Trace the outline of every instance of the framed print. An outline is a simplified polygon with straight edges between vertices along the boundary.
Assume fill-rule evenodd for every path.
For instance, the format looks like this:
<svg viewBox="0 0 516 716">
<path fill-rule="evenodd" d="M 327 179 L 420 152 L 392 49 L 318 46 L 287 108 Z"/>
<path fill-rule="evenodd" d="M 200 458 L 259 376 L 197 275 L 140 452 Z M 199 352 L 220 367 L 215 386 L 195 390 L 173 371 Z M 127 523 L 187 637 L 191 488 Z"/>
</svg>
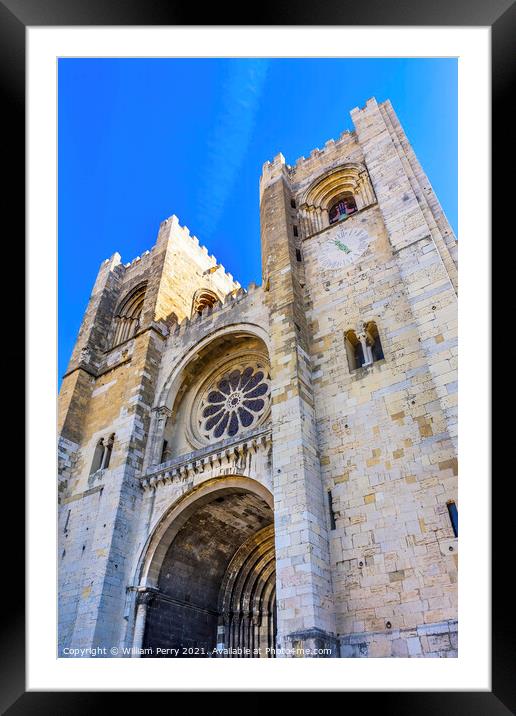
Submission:
<svg viewBox="0 0 516 716">
<path fill-rule="evenodd" d="M 162 6 L 57 3 L 44 5 L 14 0 L 2 3 L 2 72 L 11 127 L 6 144 L 14 218 L 26 216 L 27 277 L 26 604 L 17 599 L 6 634 L 5 711 L 15 714 L 38 709 L 92 712 L 99 691 L 329 691 L 364 692 L 403 713 L 509 713 L 516 699 L 508 671 L 510 649 L 503 623 L 505 589 L 491 594 L 491 572 L 501 559 L 503 518 L 497 516 L 491 538 L 491 502 L 500 515 L 508 505 L 490 479 L 489 284 L 491 210 L 489 172 L 502 164 L 498 149 L 490 162 L 491 102 L 493 135 L 506 136 L 514 10 L 509 1 L 489 8 L 456 2 L 408 10 L 391 3 L 315 9 L 298 6 L 292 26 L 285 7 L 238 24 L 206 15 L 206 25 L 190 24 L 188 9 Z M 19 549 L 12 572 L 23 582 Z M 507 188 L 492 195 L 495 209 Z"/>
</svg>

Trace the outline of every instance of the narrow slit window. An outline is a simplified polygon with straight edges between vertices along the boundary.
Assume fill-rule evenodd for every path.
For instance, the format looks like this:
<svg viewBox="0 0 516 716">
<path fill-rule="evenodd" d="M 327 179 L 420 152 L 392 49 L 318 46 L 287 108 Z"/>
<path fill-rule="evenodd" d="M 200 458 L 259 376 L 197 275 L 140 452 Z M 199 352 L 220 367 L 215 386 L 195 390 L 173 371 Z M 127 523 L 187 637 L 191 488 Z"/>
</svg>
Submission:
<svg viewBox="0 0 516 716">
<path fill-rule="evenodd" d="M 336 524 L 335 515 L 333 507 L 333 501 L 332 494 L 331 490 L 328 490 L 327 494 L 330 519 L 330 527 L 331 531 L 336 529 Z"/>
<path fill-rule="evenodd" d="M 298 237 L 298 229 L 297 225 L 294 225 L 293 228 L 293 233 L 294 237 Z"/>
<path fill-rule="evenodd" d="M 454 501 L 447 502 L 447 506 L 449 517 L 455 537 L 458 537 L 458 512 L 456 504 Z"/>
<path fill-rule="evenodd" d="M 300 249 L 296 249 L 296 258 L 298 262 L 300 262 L 302 261 L 302 257 Z"/>
<path fill-rule="evenodd" d="M 295 209 L 296 207 L 296 203 L 294 199 L 291 199 L 290 204 L 292 206 L 290 207 Z"/>
</svg>

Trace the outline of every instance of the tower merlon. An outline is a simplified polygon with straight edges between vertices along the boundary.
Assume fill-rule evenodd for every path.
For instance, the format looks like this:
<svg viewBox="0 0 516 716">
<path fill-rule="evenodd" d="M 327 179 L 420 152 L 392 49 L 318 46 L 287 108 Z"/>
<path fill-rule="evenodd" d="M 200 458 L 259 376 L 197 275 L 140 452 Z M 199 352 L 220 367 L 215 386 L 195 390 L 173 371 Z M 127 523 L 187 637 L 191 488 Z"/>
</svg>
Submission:
<svg viewBox="0 0 516 716">
<path fill-rule="evenodd" d="M 373 109 L 373 110 L 378 108 L 378 103 L 375 97 L 370 97 L 366 102 L 365 106 L 362 108 L 356 107 L 350 111 L 351 118 L 358 113 L 369 110 Z"/>
<path fill-rule="evenodd" d="M 208 261 L 208 265 L 203 268 L 203 271 L 213 268 L 214 269 L 218 266 L 217 274 L 226 276 L 230 282 L 236 283 L 232 275 L 226 271 L 223 265 L 218 262 L 216 257 L 210 253 L 207 247 L 201 243 L 197 236 L 191 234 L 187 226 L 182 226 L 179 221 L 178 217 L 174 214 L 163 222 L 160 226 L 160 231 L 156 246 L 164 241 L 177 240 L 187 242 L 195 251 L 204 264 Z"/>
<path fill-rule="evenodd" d="M 306 172 L 312 172 L 314 167 L 333 152 L 335 153 L 342 149 L 342 145 L 355 139 L 354 133 L 349 130 L 344 130 L 336 141 L 333 137 L 325 142 L 324 149 L 316 148 L 311 151 L 308 157 L 302 156 L 297 159 L 292 166 L 288 167 L 290 177 L 293 178 L 300 169 Z"/>
<path fill-rule="evenodd" d="M 99 268 L 94 286 L 91 293 L 94 294 L 104 286 L 106 278 L 109 274 L 117 271 L 117 269 L 122 268 L 121 263 L 121 256 L 118 252 L 114 252 L 110 257 L 105 259 L 101 264 Z"/>
<path fill-rule="evenodd" d="M 268 161 L 264 163 L 260 180 L 260 186 L 263 182 L 267 182 L 273 180 L 283 172 L 286 168 L 286 163 L 284 155 L 281 152 L 276 155 L 272 161 Z"/>
<path fill-rule="evenodd" d="M 264 164 L 262 174 L 259 181 L 260 201 L 266 188 L 266 187 L 275 182 L 279 177 L 283 177 L 285 181 L 289 182 L 289 168 L 286 164 L 284 154 L 280 153 L 275 156 L 272 162 L 268 162 Z"/>
<path fill-rule="evenodd" d="M 102 263 L 102 266 L 106 266 L 109 264 L 111 269 L 112 268 L 113 268 L 121 263 L 121 256 L 118 252 L 114 252 L 110 257 L 105 259 Z"/>
</svg>

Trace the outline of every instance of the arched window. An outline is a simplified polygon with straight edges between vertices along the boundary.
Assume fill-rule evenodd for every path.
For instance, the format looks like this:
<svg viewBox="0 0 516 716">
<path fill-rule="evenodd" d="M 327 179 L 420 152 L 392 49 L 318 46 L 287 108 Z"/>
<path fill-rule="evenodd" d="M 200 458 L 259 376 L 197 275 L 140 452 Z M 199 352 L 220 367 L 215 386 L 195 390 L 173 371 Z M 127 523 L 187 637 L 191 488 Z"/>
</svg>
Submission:
<svg viewBox="0 0 516 716">
<path fill-rule="evenodd" d="M 329 210 L 329 223 L 333 224 L 346 218 L 357 211 L 357 206 L 353 195 L 350 194 L 342 197 L 331 206 Z"/>
<path fill-rule="evenodd" d="M 196 314 L 201 314 L 205 308 L 214 306 L 219 300 L 218 296 L 212 291 L 208 289 L 199 289 L 194 295 L 192 306 L 192 317 Z"/>
<path fill-rule="evenodd" d="M 364 356 L 361 343 L 358 338 L 354 330 L 348 330 L 345 334 L 345 342 L 348 361 L 349 370 L 353 371 L 362 366 L 364 362 Z"/>
<path fill-rule="evenodd" d="M 370 321 L 364 324 L 363 331 L 357 334 L 354 330 L 349 330 L 345 332 L 345 342 L 348 360 L 349 370 L 353 371 L 361 367 L 366 367 L 371 365 L 375 362 L 384 359 L 384 354 L 377 326 L 374 321 Z"/>
<path fill-rule="evenodd" d="M 112 345 L 113 347 L 133 337 L 139 328 L 142 310 L 145 297 L 146 285 L 142 285 L 132 291 L 129 295 L 123 302 L 116 313 L 115 320 L 115 330 Z"/>
<path fill-rule="evenodd" d="M 111 434 L 107 442 L 105 449 L 104 457 L 102 465 L 102 469 L 108 469 L 114 444 L 115 434 Z"/>
<path fill-rule="evenodd" d="M 163 441 L 162 448 L 160 463 L 163 463 L 168 461 L 171 457 L 171 452 L 169 448 L 169 445 L 168 440 L 164 439 Z"/>
<path fill-rule="evenodd" d="M 90 470 L 90 476 L 96 472 L 101 468 L 105 449 L 104 444 L 104 440 L 102 437 L 97 443 L 94 453 L 93 459 Z"/>
<path fill-rule="evenodd" d="M 370 206 L 376 201 L 372 185 L 367 170 L 363 164 L 348 162 L 325 173 L 314 181 L 299 197 L 296 224 L 300 221 L 300 234 L 306 237 L 310 236 L 338 222 L 346 219 L 349 215 L 362 210 Z"/>
<path fill-rule="evenodd" d="M 373 320 L 364 324 L 364 331 L 367 345 L 370 349 L 370 363 L 384 359 L 384 355 L 382 346 L 376 323 Z"/>
<path fill-rule="evenodd" d="M 90 471 L 90 476 L 100 470 L 106 470 L 109 466 L 115 439 L 115 435 L 114 433 L 110 435 L 108 439 L 102 438 L 99 439 L 96 445 Z"/>
</svg>

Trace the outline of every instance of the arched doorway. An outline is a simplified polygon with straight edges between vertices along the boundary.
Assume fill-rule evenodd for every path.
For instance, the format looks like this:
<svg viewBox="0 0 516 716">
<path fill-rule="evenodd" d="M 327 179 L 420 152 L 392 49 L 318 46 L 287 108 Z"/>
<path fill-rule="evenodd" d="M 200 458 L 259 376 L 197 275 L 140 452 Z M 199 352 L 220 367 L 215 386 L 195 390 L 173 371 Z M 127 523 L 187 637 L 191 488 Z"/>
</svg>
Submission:
<svg viewBox="0 0 516 716">
<path fill-rule="evenodd" d="M 219 622 L 217 638 L 219 648 L 227 650 L 229 657 L 233 656 L 233 650 L 247 649 L 243 656 L 267 657 L 271 656 L 275 645 L 276 627 L 275 551 L 274 546 L 274 530 L 272 524 L 252 535 L 240 547 L 227 568 L 219 594 Z"/>
<path fill-rule="evenodd" d="M 213 489 L 193 500 L 162 533 L 160 540 L 154 547 L 159 563 L 154 562 L 150 569 L 154 574 L 153 598 L 148 606 L 143 642 L 144 656 L 172 658 L 200 657 L 251 658 L 273 656 L 276 631 L 275 567 L 273 513 L 269 499 L 265 499 L 265 488 L 253 491 L 239 485 L 238 480 L 233 479 L 232 484 Z"/>
</svg>

